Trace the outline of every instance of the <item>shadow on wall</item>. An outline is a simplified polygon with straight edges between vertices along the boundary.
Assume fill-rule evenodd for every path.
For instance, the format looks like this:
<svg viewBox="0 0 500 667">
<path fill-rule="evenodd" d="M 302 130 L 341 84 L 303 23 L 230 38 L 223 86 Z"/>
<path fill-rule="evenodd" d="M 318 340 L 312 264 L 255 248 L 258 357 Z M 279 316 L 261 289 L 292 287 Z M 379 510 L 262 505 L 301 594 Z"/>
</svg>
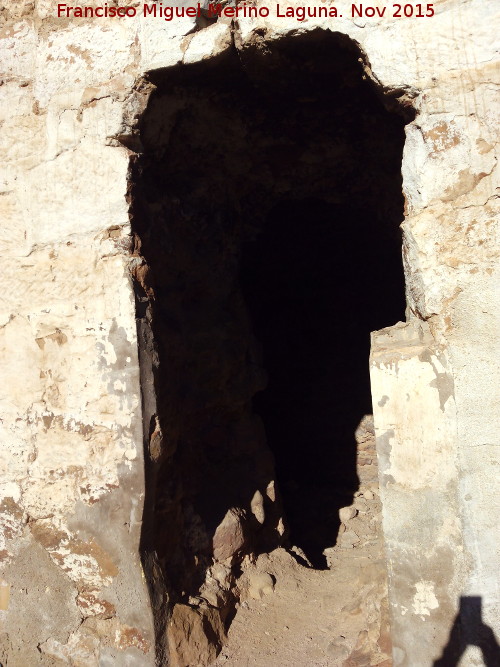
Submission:
<svg viewBox="0 0 500 667">
<path fill-rule="evenodd" d="M 479 647 L 486 667 L 498 667 L 500 663 L 500 648 L 492 629 L 482 621 L 482 598 L 478 596 L 461 596 L 459 610 L 451 630 L 448 642 L 440 658 L 434 662 L 433 667 L 453 667 L 458 666 L 460 660 L 468 647 L 473 646 Z"/>
</svg>

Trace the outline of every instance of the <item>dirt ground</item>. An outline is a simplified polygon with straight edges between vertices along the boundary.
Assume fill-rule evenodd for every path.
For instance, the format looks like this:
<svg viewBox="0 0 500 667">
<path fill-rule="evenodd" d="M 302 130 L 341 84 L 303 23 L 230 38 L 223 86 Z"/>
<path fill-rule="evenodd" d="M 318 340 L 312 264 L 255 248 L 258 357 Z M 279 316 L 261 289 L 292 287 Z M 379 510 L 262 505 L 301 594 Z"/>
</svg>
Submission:
<svg viewBox="0 0 500 667">
<path fill-rule="evenodd" d="M 212 667 L 390 667 L 392 663 L 388 616 L 387 579 L 381 530 L 381 508 L 372 417 L 366 416 L 357 431 L 358 451 L 357 465 L 360 487 L 349 510 L 341 510 L 342 523 L 336 546 L 325 551 L 329 570 L 316 570 L 300 564 L 290 551 L 283 549 L 259 556 L 255 563 L 245 562 L 242 600 L 229 630 L 227 642 Z"/>
</svg>

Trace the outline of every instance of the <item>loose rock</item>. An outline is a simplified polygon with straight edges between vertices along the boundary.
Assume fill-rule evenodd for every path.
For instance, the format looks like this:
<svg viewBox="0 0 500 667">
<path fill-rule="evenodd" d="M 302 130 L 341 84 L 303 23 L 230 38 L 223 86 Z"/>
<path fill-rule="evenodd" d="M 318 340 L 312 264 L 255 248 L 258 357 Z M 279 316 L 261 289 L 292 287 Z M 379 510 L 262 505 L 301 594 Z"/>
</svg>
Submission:
<svg viewBox="0 0 500 667">
<path fill-rule="evenodd" d="M 344 507 L 339 510 L 339 517 L 342 523 L 346 524 L 345 523 L 356 516 L 357 512 L 357 509 L 353 506 L 347 506 L 349 507 Z"/>
<path fill-rule="evenodd" d="M 274 590 L 274 579 L 267 573 L 253 573 L 249 575 L 249 583 L 248 592 L 250 597 L 254 599 L 259 600 L 266 595 L 272 593 Z"/>
</svg>

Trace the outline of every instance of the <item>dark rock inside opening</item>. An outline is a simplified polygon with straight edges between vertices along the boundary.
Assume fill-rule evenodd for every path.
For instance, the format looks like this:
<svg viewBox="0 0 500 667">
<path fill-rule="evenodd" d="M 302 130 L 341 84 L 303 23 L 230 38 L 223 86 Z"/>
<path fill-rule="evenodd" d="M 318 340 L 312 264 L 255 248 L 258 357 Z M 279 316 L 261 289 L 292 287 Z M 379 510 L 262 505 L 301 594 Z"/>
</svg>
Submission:
<svg viewBox="0 0 500 667">
<path fill-rule="evenodd" d="M 270 43 L 258 42 L 237 54 L 236 50 L 202 63 L 160 71 L 150 78 L 156 89 L 140 122 L 141 151 L 133 165 L 131 193 L 136 262 L 135 271 L 146 441 L 146 495 L 142 549 L 158 625 L 159 651 L 165 650 L 165 620 L 179 609 L 211 628 L 212 642 L 217 646 L 231 617 L 238 594 L 236 583 L 242 558 L 283 545 L 299 545 L 316 567 L 324 566 L 323 549 L 336 543 L 339 507 L 348 503 L 357 485 L 354 432 L 363 415 L 371 412 L 368 370 L 369 332 L 404 319 L 404 286 L 399 225 L 403 219 L 401 168 L 405 117 L 388 111 L 364 73 L 364 58 L 355 44 L 341 35 L 319 30 Z M 170 636 L 170 650 L 181 652 L 179 640 Z"/>
</svg>

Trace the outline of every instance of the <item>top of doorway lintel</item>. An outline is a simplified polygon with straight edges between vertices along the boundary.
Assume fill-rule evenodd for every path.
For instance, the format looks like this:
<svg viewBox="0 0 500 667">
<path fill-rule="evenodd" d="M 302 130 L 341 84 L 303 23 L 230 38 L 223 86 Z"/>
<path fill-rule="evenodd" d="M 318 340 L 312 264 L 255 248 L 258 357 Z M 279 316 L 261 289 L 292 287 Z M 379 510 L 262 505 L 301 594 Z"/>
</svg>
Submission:
<svg viewBox="0 0 500 667">
<path fill-rule="evenodd" d="M 263 48 L 263 54 L 265 58 L 265 45 L 269 45 L 278 40 L 297 37 L 319 29 L 338 34 L 351 39 L 360 48 L 368 76 L 384 91 L 402 91 L 412 99 L 417 97 L 418 90 L 404 82 L 404 76 L 398 76 L 394 68 L 390 70 L 391 76 L 383 79 L 374 71 L 372 63 L 368 57 L 363 42 L 364 33 L 357 28 L 349 30 L 332 30 L 327 26 L 312 22 L 300 28 L 293 26 L 288 28 L 269 26 L 262 27 L 258 22 L 253 22 L 243 34 L 238 27 L 226 22 L 219 21 L 202 30 L 176 38 L 169 38 L 168 52 L 162 48 L 163 39 L 158 39 L 158 30 L 156 30 L 157 48 L 152 50 L 151 45 L 142 52 L 141 70 L 146 74 L 184 65 L 190 65 L 214 59 L 235 46 L 240 51 Z"/>
<path fill-rule="evenodd" d="M 438 0 L 434 2 L 435 14 L 432 18 L 412 19 L 398 19 L 391 16 L 369 19 L 351 18 L 347 16 L 351 3 L 346 0 L 337 0 L 333 4 L 343 11 L 343 15 L 336 18 L 310 18 L 300 22 L 293 18 L 278 17 L 275 3 L 268 0 L 260 0 L 257 4 L 272 8 L 267 18 L 240 18 L 236 21 L 221 19 L 205 28 L 195 31 L 194 19 L 178 19 L 174 22 L 141 20 L 141 69 L 144 74 L 155 70 L 212 59 L 234 45 L 239 49 L 255 46 L 256 41 L 267 43 L 279 39 L 299 35 L 319 28 L 345 35 L 357 43 L 367 59 L 373 78 L 386 90 L 417 91 L 435 89 L 440 81 L 470 68 L 472 62 L 477 67 L 499 59 L 492 28 L 498 18 L 498 4 L 496 0 Z M 302 2 L 285 2 L 279 6 L 282 13 L 284 7 L 310 4 Z M 178 5 L 190 5 L 190 0 L 181 0 Z"/>
</svg>

